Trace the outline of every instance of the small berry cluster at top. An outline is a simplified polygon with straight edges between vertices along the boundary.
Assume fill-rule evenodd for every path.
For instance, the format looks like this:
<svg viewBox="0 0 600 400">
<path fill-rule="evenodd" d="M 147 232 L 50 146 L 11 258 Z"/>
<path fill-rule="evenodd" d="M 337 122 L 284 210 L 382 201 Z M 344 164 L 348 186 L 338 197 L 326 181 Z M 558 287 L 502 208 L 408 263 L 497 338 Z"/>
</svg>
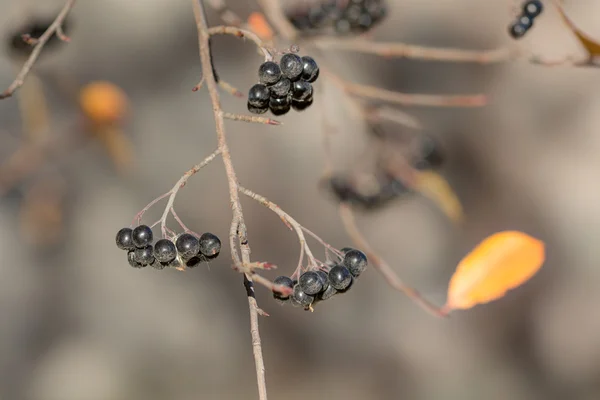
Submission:
<svg viewBox="0 0 600 400">
<path fill-rule="evenodd" d="M 350 248 L 343 248 L 344 257 L 339 259 L 340 263 L 332 263 L 319 269 L 306 271 L 301 274 L 297 280 L 287 276 L 279 276 L 273 282 L 276 284 L 288 287 L 293 290 L 292 294 L 286 297 L 277 292 L 273 292 L 273 296 L 278 302 L 285 303 L 290 303 L 296 307 L 302 307 L 306 310 L 312 310 L 312 306 L 317 303 L 331 298 L 335 295 L 345 293 L 353 286 L 354 282 L 366 269 L 368 264 L 366 255 L 361 251 Z"/>
<path fill-rule="evenodd" d="M 510 34 L 513 38 L 518 39 L 524 36 L 529 30 L 533 25 L 534 19 L 542 13 L 543 9 L 543 3 L 539 0 L 531 0 L 524 3 L 522 8 L 522 12 L 519 16 L 517 20 L 510 26 L 509 31 Z"/>
<path fill-rule="evenodd" d="M 319 33 L 328 28 L 332 28 L 338 35 L 360 34 L 369 30 L 383 19 L 387 13 L 387 8 L 384 0 L 326 0 L 326 1 L 296 9 L 287 16 L 290 22 L 299 30 L 305 33 Z"/>
<path fill-rule="evenodd" d="M 118 248 L 127 251 L 127 258 L 129 265 L 135 268 L 142 268 L 150 265 L 154 268 L 160 270 L 169 267 L 181 269 L 185 267 L 193 268 L 203 261 L 207 261 L 215 258 L 220 254 L 221 242 L 217 236 L 211 233 L 205 233 L 198 238 L 190 233 L 183 233 L 177 236 L 174 242 L 169 239 L 163 238 L 158 240 L 153 244 L 153 231 L 148 225 L 139 225 L 133 229 L 129 228 L 123 228 L 116 234 L 116 244 Z"/>
<path fill-rule="evenodd" d="M 286 114 L 292 107 L 297 111 L 303 111 L 313 103 L 313 88 L 312 83 L 318 79 L 319 73 L 319 66 L 312 57 L 306 56 L 301 57 L 293 53 L 286 53 L 281 58 L 279 63 L 272 61 L 267 61 L 261 64 L 258 71 L 259 82 L 250 88 L 248 96 L 248 110 L 255 114 L 262 114 L 269 110 L 276 116 Z"/>
</svg>

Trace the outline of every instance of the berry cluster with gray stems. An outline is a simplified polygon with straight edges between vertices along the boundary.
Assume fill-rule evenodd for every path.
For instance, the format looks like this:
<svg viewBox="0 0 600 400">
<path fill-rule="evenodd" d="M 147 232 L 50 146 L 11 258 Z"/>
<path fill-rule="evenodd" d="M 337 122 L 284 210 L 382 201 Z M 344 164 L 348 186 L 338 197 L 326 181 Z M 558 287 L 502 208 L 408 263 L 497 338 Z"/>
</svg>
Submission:
<svg viewBox="0 0 600 400">
<path fill-rule="evenodd" d="M 283 304 L 289 303 L 296 307 L 302 307 L 306 310 L 313 311 L 313 306 L 320 302 L 327 300 L 336 295 L 346 293 L 353 285 L 355 281 L 366 269 L 368 264 L 366 255 L 362 252 L 358 250 L 350 248 L 342 248 L 343 256 L 338 256 L 338 262 L 329 262 L 316 269 L 307 270 L 299 274 L 295 273 L 292 277 L 284 276 L 280 276 L 275 279 L 273 283 L 293 289 L 291 295 L 283 295 L 275 290 L 273 294 L 274 299 Z"/>
<path fill-rule="evenodd" d="M 154 236 L 151 228 L 146 225 L 140 225 L 133 228 L 122 228 L 117 232 L 115 241 L 118 248 L 127 251 L 127 261 L 131 267 L 140 268 L 150 266 L 158 270 L 169 268 L 181 269 L 185 267 L 192 268 L 197 266 L 203 261 L 208 261 L 218 257 L 221 247 L 221 241 L 217 236 L 209 232 L 204 233 L 199 237 L 189 233 L 183 233 L 178 235 L 172 240 L 168 238 L 162 238 L 153 243 Z"/>
<path fill-rule="evenodd" d="M 255 114 L 263 114 L 270 110 L 272 114 L 278 116 L 286 114 L 292 108 L 297 111 L 303 111 L 312 105 L 313 99 L 313 84 L 319 77 L 319 66 L 312 57 L 306 56 L 301 57 L 294 53 L 287 53 L 282 55 L 279 63 L 272 61 L 266 61 L 261 64 L 258 71 L 259 82 L 250 88 L 248 95 L 248 110 Z"/>
<path fill-rule="evenodd" d="M 518 39 L 523 37 L 532 27 L 536 18 L 542 13 L 543 9 L 543 3 L 539 0 L 530 0 L 523 3 L 522 11 L 515 22 L 509 27 L 509 33 L 514 39 Z"/>
</svg>

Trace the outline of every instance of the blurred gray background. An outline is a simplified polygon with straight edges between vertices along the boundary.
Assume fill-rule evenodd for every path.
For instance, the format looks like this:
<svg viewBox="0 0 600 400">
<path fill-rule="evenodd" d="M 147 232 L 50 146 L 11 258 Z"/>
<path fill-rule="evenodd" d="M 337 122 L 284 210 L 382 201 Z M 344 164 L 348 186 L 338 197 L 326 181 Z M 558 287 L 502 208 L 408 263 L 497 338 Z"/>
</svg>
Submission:
<svg viewBox="0 0 600 400">
<path fill-rule="evenodd" d="M 389 286 L 371 269 L 347 295 L 329 301 L 311 313 L 275 304 L 267 290 L 257 288 L 259 303 L 272 317 L 260 319 L 270 399 L 281 399 L 596 399 L 600 398 L 600 319 L 596 309 L 600 294 L 600 245 L 600 188 L 597 181 L 600 168 L 600 69 L 538 67 L 523 61 L 490 66 L 381 59 L 334 52 L 314 54 L 318 61 L 351 80 L 407 92 L 456 94 L 485 92 L 491 95 L 490 105 L 480 109 L 410 108 L 448 153 L 442 173 L 452 183 L 466 209 L 467 224 L 455 228 L 429 200 L 413 195 L 379 211 L 360 214 L 358 221 L 366 236 L 402 277 L 439 305 L 444 303 L 447 283 L 458 261 L 485 236 L 503 229 L 521 229 L 547 242 L 547 262 L 536 278 L 499 301 L 440 320 L 431 317 Z M 114 236 L 147 203 L 170 188 L 185 171 L 216 148 L 213 120 L 207 93 L 190 91 L 201 76 L 191 1 L 107 1 L 79 1 L 72 14 L 71 43 L 44 58 L 38 65 L 51 109 L 51 136 L 81 129 L 77 104 L 49 76 L 60 75 L 77 84 L 106 79 L 120 85 L 131 98 L 132 114 L 124 129 L 135 145 L 135 171 L 126 177 L 116 174 L 102 147 L 91 143 L 39 170 L 0 201 L 0 400 L 257 399 L 247 303 L 240 275 L 231 270 L 228 245 L 214 263 L 187 272 L 134 270 L 114 244 Z M 273 200 L 304 225 L 338 248 L 349 244 L 331 198 L 317 188 L 324 163 L 321 132 L 322 111 L 337 128 L 334 150 L 337 167 L 348 167 L 365 141 L 365 127 L 346 114 L 344 103 L 329 93 L 321 98 L 318 85 L 315 105 L 303 114 L 289 113 L 282 128 L 227 122 L 228 137 L 241 184 Z M 512 43 L 506 31 L 520 2 L 500 0 L 390 0 L 391 14 L 376 33 L 376 39 L 425 45 L 488 49 Z M 226 241 L 231 216 L 222 161 L 216 161 L 192 179 L 177 197 L 176 210 L 189 227 L 197 232 L 212 231 Z M 19 232 L 19 215 L 28 186 L 58 176 L 64 187 L 64 239 L 48 247 L 35 246 Z M 243 198 L 253 258 L 273 262 L 280 267 L 268 277 L 294 271 L 299 251 L 296 237 L 269 211 Z M 519 46 L 549 60 L 583 52 L 546 1 L 546 11 Z M 251 45 L 220 37 L 213 44 L 220 75 L 244 92 L 254 81 L 259 59 Z M 52 16 L 61 8 L 62 0 L 0 0 L 0 28 L 4 37 L 33 15 Z M 0 153 L 3 160 L 17 148 L 22 127 L 16 98 L 0 101 Z M 593 0 L 566 1 L 566 9 L 581 28 L 600 41 L 600 4 Z M 4 53 L 0 60 L 0 87 L 9 86 L 16 67 Z M 223 95 L 225 109 L 244 113 L 245 101 Z M 228 2 L 243 17 L 257 8 L 253 2 Z M 157 205 L 144 221 L 153 223 L 163 211 Z M 221 24 L 213 12 L 210 23 Z"/>
</svg>

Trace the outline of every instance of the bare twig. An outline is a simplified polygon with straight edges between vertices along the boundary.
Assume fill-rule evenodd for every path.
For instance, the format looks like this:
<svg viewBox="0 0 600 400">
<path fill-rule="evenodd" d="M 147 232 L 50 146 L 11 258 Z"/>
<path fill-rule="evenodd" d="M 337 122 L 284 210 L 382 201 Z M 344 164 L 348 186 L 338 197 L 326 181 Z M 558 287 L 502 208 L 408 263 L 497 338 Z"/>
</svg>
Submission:
<svg viewBox="0 0 600 400">
<path fill-rule="evenodd" d="M 247 122 L 264 124 L 271 125 L 282 125 L 281 122 L 273 119 L 262 117 L 236 114 L 224 112 L 223 115 L 224 118 L 236 121 L 240 121 Z"/>
<path fill-rule="evenodd" d="M 35 42 L 35 46 L 30 55 L 15 79 L 6 91 L 0 94 L 0 99 L 4 99 L 12 96 L 17 89 L 22 86 L 25 80 L 41 53 L 43 48 L 53 34 L 57 33 L 58 37 L 66 41 L 66 37 L 62 31 L 62 25 L 74 5 L 77 0 L 67 0 L 67 1 L 63 8 L 57 16 L 53 23 L 48 28 Z"/>
<path fill-rule="evenodd" d="M 372 248 L 360 232 L 356 224 L 352 210 L 348 205 L 342 204 L 339 209 L 340 216 L 347 232 L 357 247 L 363 250 L 373 265 L 383 276 L 387 283 L 395 289 L 403 293 L 412 300 L 424 309 L 434 315 L 440 317 L 445 317 L 446 313 L 441 309 L 431 303 L 422 296 L 419 292 L 405 284 L 392 269 Z"/>
<path fill-rule="evenodd" d="M 239 185 L 226 138 L 224 119 L 217 84 L 211 62 L 212 56 L 210 50 L 210 35 L 204 5 L 201 0 L 192 0 L 195 19 L 198 32 L 199 51 L 203 76 L 211 99 L 218 141 L 218 147 L 222 156 L 228 182 L 230 200 L 232 211 L 232 222 L 230 228 L 229 238 L 232 258 L 236 266 L 243 268 L 242 264 L 250 265 L 250 250 L 246 233 L 246 228 L 242 211 L 238 190 Z M 255 299 L 252 278 L 249 273 L 244 273 L 244 284 L 247 294 L 250 316 L 250 326 L 259 395 L 259 400 L 267 400 L 267 393 L 264 362 L 258 325 L 258 314 L 265 314 L 258 306 Z M 240 246 L 241 260 L 237 252 L 236 237 Z"/>
<path fill-rule="evenodd" d="M 264 55 L 265 61 L 269 61 L 273 59 L 271 52 L 266 48 L 262 40 L 257 35 L 250 31 L 240 28 L 228 26 L 217 26 L 208 29 L 208 34 L 212 36 L 213 35 L 231 35 L 240 38 L 246 38 L 254 42 L 257 47 L 262 53 Z"/>
</svg>

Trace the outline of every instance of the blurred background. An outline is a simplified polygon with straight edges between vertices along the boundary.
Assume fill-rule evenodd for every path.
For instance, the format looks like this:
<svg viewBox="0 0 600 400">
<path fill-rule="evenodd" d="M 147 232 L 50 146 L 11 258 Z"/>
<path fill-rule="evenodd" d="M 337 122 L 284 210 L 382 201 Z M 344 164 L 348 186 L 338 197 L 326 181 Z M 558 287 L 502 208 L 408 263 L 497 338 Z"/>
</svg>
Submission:
<svg viewBox="0 0 600 400">
<path fill-rule="evenodd" d="M 0 101 L 0 175 L 4 183 L 0 210 L 0 400 L 257 399 L 247 302 L 241 276 L 231 269 L 228 245 L 212 264 L 184 272 L 129 268 L 124 253 L 115 247 L 114 236 L 150 201 L 170 189 L 183 173 L 217 148 L 212 114 L 207 92 L 191 92 L 201 77 L 196 34 L 190 1 L 78 1 L 66 28 L 72 40 L 44 54 L 31 81 L 13 98 Z M 591 68 L 542 67 L 524 61 L 487 65 L 391 60 L 331 51 L 310 53 L 321 63 L 350 80 L 411 93 L 489 93 L 488 107 L 467 109 L 407 107 L 444 149 L 446 162 L 440 171 L 453 186 L 465 208 L 466 222 L 457 228 L 426 198 L 413 194 L 375 211 L 359 213 L 358 222 L 366 237 L 402 278 L 437 304 L 443 304 L 448 281 L 458 261 L 485 236 L 504 229 L 520 229 L 547 242 L 547 262 L 533 280 L 498 301 L 439 321 L 390 288 L 372 268 L 348 294 L 327 302 L 311 313 L 275 303 L 266 289 L 257 287 L 258 304 L 272 316 L 260 320 L 270 398 L 391 399 L 600 399 L 600 319 L 595 309 L 600 297 L 600 245 L 600 189 L 596 171 L 600 170 L 600 70 Z M 280 205 L 298 221 L 338 248 L 351 245 L 337 214 L 335 202 L 317 186 L 324 166 L 321 130 L 324 113 L 335 129 L 333 152 L 336 167 L 343 170 L 355 164 L 366 142 L 366 128 L 338 96 L 317 86 L 314 106 L 305 112 L 285 115 L 281 128 L 227 121 L 227 134 L 241 183 Z M 484 50 L 514 43 L 506 32 L 520 3 L 506 0 L 389 0 L 390 14 L 374 34 L 377 40 Z M 124 166 L 114 162 L 86 126 L 76 99 L 78 88 L 93 80 L 107 80 L 123 88 L 131 105 L 121 131 L 133 145 Z M 226 241 L 231 215 L 222 162 L 217 160 L 199 173 L 179 193 L 175 206 L 184 223 L 197 232 L 211 231 Z M 267 260 L 280 266 L 270 277 L 292 272 L 298 260 L 298 240 L 273 213 L 243 198 L 254 260 Z M 0 28 L 5 46 L 0 61 L 0 86 L 7 87 L 16 74 L 19 60 L 7 50 L 10 36 L 34 17 L 53 18 L 64 2 L 57 0 L 0 0 Z M 550 61 L 584 53 L 547 1 L 545 13 L 518 46 Z M 260 59 L 252 45 L 221 36 L 213 44 L 219 75 L 244 92 L 255 82 Z M 565 1 L 565 9 L 581 29 L 600 40 L 600 4 L 593 0 Z M 24 98 L 35 103 L 43 91 L 48 111 L 43 128 L 29 129 L 37 115 L 24 115 Z M 227 3 L 243 17 L 258 9 L 255 3 L 231 0 Z M 223 94 L 225 110 L 246 113 L 245 101 Z M 31 150 L 20 155 L 22 178 L 5 165 L 23 147 Z M 144 222 L 152 223 L 162 214 L 161 202 L 145 216 Z M 51 157 L 36 150 L 35 143 L 54 143 Z M 211 24 L 220 24 L 216 13 L 209 14 Z M 323 255 L 316 242 L 311 249 Z"/>
</svg>

